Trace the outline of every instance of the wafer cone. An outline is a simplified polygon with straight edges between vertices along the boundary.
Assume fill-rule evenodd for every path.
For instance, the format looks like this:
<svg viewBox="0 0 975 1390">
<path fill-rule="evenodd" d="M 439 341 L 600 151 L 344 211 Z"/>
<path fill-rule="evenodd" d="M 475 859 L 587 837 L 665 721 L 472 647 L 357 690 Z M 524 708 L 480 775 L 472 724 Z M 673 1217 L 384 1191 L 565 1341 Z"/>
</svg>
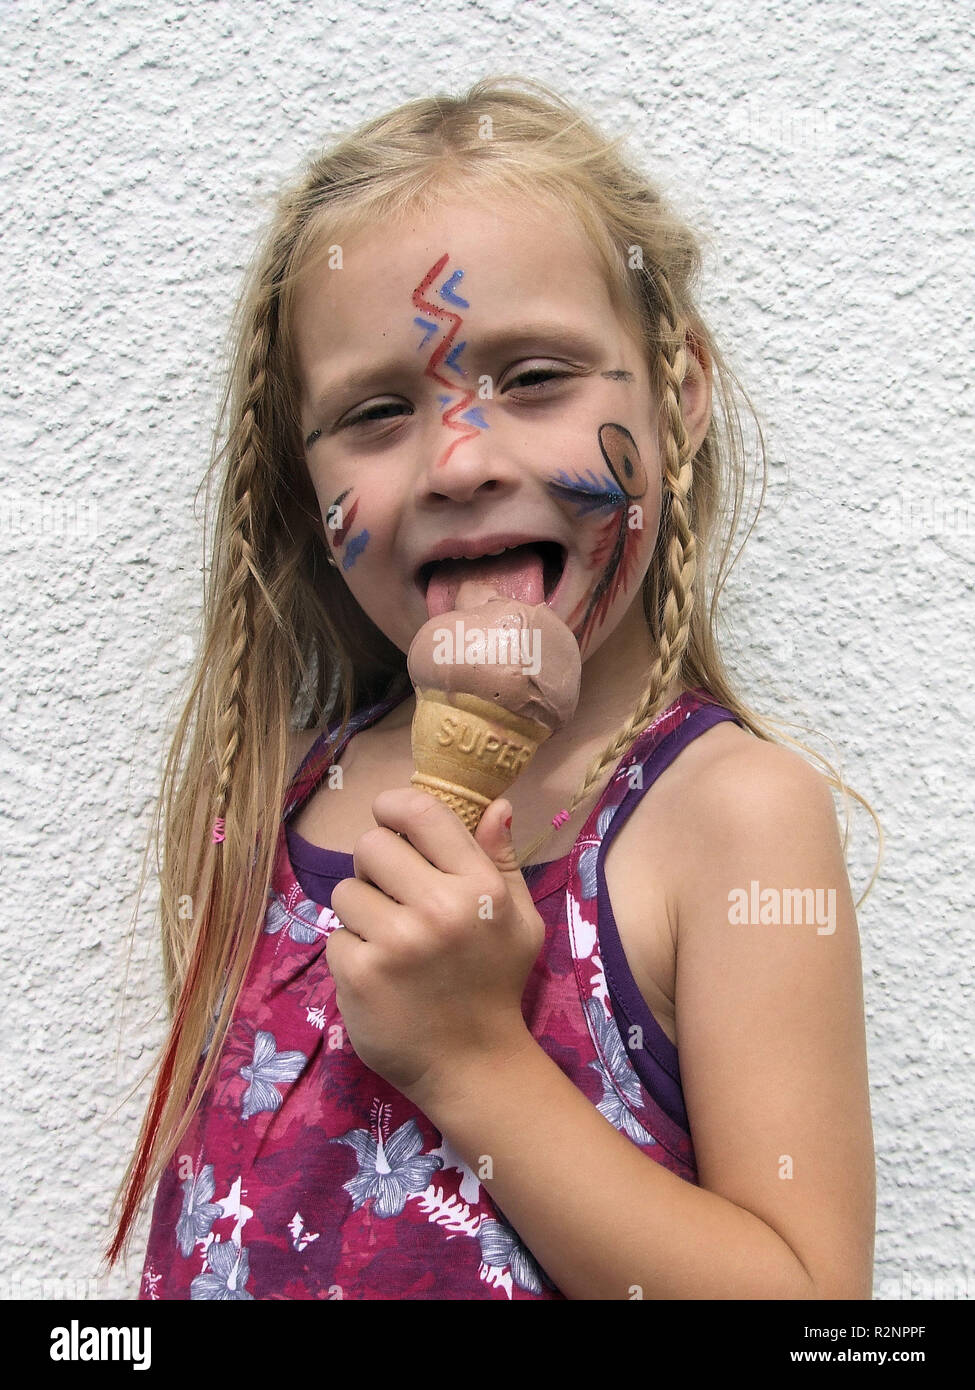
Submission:
<svg viewBox="0 0 975 1390">
<path fill-rule="evenodd" d="M 506 791 L 551 733 L 547 725 L 512 713 L 506 707 L 463 692 L 452 692 L 417 688 L 411 739 L 415 770 L 410 782 L 450 806 L 473 834 L 487 806 Z"/>
</svg>

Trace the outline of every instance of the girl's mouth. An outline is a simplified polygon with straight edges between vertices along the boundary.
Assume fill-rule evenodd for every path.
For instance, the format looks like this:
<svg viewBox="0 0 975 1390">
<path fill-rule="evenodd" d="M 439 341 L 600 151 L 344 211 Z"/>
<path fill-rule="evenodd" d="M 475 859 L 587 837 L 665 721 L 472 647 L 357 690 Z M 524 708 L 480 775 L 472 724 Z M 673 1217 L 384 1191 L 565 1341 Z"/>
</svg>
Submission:
<svg viewBox="0 0 975 1390">
<path fill-rule="evenodd" d="M 458 589 L 464 581 L 473 580 L 493 587 L 496 592 L 529 604 L 550 604 L 560 586 L 565 571 L 567 555 L 566 548 L 554 541 L 541 541 L 505 549 L 500 555 L 429 562 L 420 568 L 415 583 L 426 601 L 429 618 L 454 609 Z"/>
</svg>

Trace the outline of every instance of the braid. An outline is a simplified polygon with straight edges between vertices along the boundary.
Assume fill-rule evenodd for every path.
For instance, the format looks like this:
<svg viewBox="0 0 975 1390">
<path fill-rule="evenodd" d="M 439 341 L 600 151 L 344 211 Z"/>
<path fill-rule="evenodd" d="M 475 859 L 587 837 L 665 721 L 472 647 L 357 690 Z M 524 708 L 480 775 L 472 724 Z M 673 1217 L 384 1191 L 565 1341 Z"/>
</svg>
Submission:
<svg viewBox="0 0 975 1390">
<path fill-rule="evenodd" d="M 246 660 L 253 634 L 254 582 L 263 590 L 255 560 L 254 538 L 257 528 L 252 495 L 259 467 L 256 408 L 266 389 L 266 365 L 271 335 L 271 301 L 269 296 L 257 320 L 250 355 L 249 386 L 240 417 L 237 465 L 233 478 L 234 493 L 229 512 L 226 594 L 230 639 L 228 649 L 230 674 L 223 688 L 223 700 L 216 713 L 215 732 L 218 771 L 215 790 L 216 815 L 211 836 L 217 843 L 225 838 L 225 812 L 228 803 L 236 758 L 243 741 L 245 716 Z"/>
<path fill-rule="evenodd" d="M 678 675 L 689 640 L 696 570 L 696 539 L 691 525 L 693 468 L 681 407 L 681 387 L 687 364 L 684 328 L 666 276 L 658 269 L 654 283 L 662 302 L 667 329 L 658 355 L 666 430 L 664 436 L 665 492 L 657 550 L 666 557 L 667 585 L 661 613 L 654 615 L 657 628 L 657 653 L 651 665 L 648 683 L 634 713 L 590 764 L 582 783 L 567 807 L 568 816 L 584 801 L 608 767 L 614 765 L 657 715 L 664 694 Z M 552 832 L 546 831 L 518 856 L 522 866 Z M 646 581 L 652 583 L 653 562 Z"/>
</svg>

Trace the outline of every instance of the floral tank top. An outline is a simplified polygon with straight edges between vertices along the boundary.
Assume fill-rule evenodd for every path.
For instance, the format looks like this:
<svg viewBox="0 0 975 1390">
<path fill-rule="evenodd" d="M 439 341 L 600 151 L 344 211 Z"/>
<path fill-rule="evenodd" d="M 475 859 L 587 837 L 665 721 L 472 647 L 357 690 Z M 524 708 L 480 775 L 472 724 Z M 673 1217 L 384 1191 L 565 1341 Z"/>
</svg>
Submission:
<svg viewBox="0 0 975 1390">
<path fill-rule="evenodd" d="M 342 741 L 331 744 L 337 724 L 324 731 L 304 759 L 286 793 L 266 916 L 212 1084 L 158 1183 L 139 1299 L 192 1300 L 310 1299 L 511 1300 L 564 1298 L 493 1202 L 485 1186 L 420 1110 L 360 1061 L 345 1033 L 326 959 L 325 943 L 340 921 L 328 906 L 335 883 L 354 874 L 351 854 L 319 850 L 290 829 L 289 822 L 335 764 L 351 736 L 389 713 L 406 695 L 398 695 L 355 714 Z M 718 722 L 737 717 L 699 690 L 684 693 L 644 731 L 618 765 L 568 856 L 522 870 L 547 934 L 523 993 L 522 1012 L 534 1038 L 595 1107 L 652 1160 L 691 1183 L 698 1181 L 675 1048 L 650 1011 L 630 973 L 608 895 L 603 861 L 613 839 L 648 788 L 688 743 Z"/>
</svg>

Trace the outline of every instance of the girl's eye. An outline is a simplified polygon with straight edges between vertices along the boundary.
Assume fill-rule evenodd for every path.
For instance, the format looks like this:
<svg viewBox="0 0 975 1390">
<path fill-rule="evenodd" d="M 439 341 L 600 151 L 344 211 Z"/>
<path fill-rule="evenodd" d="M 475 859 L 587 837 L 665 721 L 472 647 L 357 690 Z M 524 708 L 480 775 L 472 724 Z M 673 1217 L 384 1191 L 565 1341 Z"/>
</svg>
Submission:
<svg viewBox="0 0 975 1390">
<path fill-rule="evenodd" d="M 402 402 L 386 401 L 367 408 L 350 417 L 342 428 L 354 428 L 358 426 L 380 422 L 385 419 L 395 419 L 397 415 L 388 412 L 400 412 L 407 408 Z M 510 389 L 520 383 L 531 383 L 518 389 L 537 392 L 549 379 L 565 379 L 571 374 L 548 369 L 536 368 L 524 372 L 513 378 L 506 389 Z"/>
<path fill-rule="evenodd" d="M 509 388 L 514 386 L 518 383 L 536 379 L 536 385 L 520 388 L 530 390 L 537 390 L 545 381 L 553 379 L 566 379 L 570 373 L 540 368 L 535 368 L 524 372 L 513 378 L 509 384 Z"/>
<path fill-rule="evenodd" d="M 347 420 L 342 428 L 350 428 L 362 423 L 372 423 L 385 418 L 396 418 L 377 414 L 381 411 L 395 410 L 403 408 L 403 402 L 386 401 L 361 411 Z"/>
</svg>

